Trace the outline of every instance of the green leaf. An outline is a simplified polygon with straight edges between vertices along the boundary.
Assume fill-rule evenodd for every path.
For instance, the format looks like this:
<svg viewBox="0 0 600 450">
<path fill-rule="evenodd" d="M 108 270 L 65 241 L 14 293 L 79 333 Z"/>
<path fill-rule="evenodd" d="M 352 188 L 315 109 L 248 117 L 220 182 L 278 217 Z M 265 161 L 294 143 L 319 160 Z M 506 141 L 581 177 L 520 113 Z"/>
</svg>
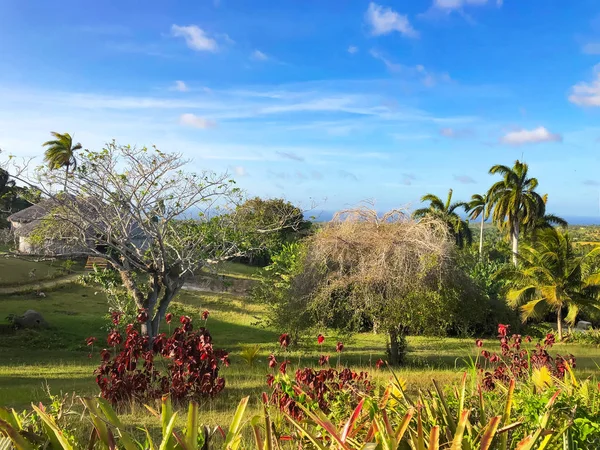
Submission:
<svg viewBox="0 0 600 450">
<path fill-rule="evenodd" d="M 187 419 L 186 429 L 186 433 L 184 437 L 184 441 L 189 448 L 192 449 L 197 445 L 198 437 L 198 425 L 199 407 L 197 402 L 191 401 L 189 405 Z"/>
<path fill-rule="evenodd" d="M 177 415 L 177 413 L 173 413 L 171 416 L 169 421 L 163 433 L 163 438 L 159 450 L 169 450 L 174 448 L 174 444 L 171 442 L 175 440 L 174 439 L 173 432 Z"/>
<path fill-rule="evenodd" d="M 226 450 L 234 450 L 238 447 L 241 437 L 240 433 L 242 420 L 248 403 L 249 397 L 247 396 L 242 399 L 239 404 L 237 408 L 225 439 L 225 446 Z"/>
</svg>

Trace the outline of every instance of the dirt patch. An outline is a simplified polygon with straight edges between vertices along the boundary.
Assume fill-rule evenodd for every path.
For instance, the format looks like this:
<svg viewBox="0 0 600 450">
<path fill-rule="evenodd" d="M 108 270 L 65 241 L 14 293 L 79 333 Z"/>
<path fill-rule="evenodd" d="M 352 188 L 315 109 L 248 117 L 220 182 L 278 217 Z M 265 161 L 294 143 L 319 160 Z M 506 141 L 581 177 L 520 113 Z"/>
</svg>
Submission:
<svg viewBox="0 0 600 450">
<path fill-rule="evenodd" d="M 255 282 L 254 280 L 246 279 L 241 279 L 223 276 L 203 276 L 187 281 L 184 286 L 184 289 L 202 292 L 211 292 L 215 293 L 224 292 L 243 295 L 249 292 Z"/>
</svg>

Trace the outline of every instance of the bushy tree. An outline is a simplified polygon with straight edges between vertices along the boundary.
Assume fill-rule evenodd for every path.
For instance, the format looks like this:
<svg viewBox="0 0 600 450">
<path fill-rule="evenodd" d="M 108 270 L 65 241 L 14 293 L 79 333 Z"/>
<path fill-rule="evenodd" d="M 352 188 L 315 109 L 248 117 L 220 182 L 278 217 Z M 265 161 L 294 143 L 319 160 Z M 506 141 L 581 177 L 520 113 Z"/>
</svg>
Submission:
<svg viewBox="0 0 600 450">
<path fill-rule="evenodd" d="M 240 235 L 238 239 L 248 249 L 245 258 L 250 264 L 265 266 L 271 262 L 272 256 L 283 250 L 285 244 L 295 242 L 310 231 L 311 222 L 305 219 L 302 210 L 284 199 L 263 199 L 259 197 L 254 197 L 237 206 L 233 214 L 236 227 L 235 231 Z"/>
<path fill-rule="evenodd" d="M 256 285 L 252 291 L 253 298 L 257 301 L 267 304 L 269 308 L 268 324 L 283 332 L 289 333 L 293 341 L 297 343 L 303 332 L 309 329 L 314 323 L 313 317 L 309 309 L 310 297 L 304 282 L 304 264 L 306 256 L 306 246 L 299 242 L 284 244 L 282 250 L 273 256 L 271 264 L 264 268 Z"/>
<path fill-rule="evenodd" d="M 453 246 L 452 239 L 445 222 L 428 215 L 417 221 L 412 219 L 401 211 L 394 210 L 381 216 L 367 206 L 339 213 L 317 233 L 308 239 L 303 282 L 311 287 L 313 303 L 327 305 L 329 301 L 339 295 L 344 295 L 354 314 L 370 317 L 378 329 L 388 334 L 390 355 L 390 363 L 395 364 L 401 362 L 405 351 L 405 335 L 412 323 L 406 320 L 405 307 L 415 296 L 436 290 L 451 266 Z"/>
</svg>

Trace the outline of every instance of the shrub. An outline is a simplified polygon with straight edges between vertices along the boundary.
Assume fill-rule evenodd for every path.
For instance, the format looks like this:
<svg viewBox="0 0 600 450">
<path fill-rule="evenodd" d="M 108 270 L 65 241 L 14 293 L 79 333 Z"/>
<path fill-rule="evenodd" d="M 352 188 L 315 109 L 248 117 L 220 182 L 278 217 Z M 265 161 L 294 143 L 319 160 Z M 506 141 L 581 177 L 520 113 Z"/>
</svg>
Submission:
<svg viewBox="0 0 600 450">
<path fill-rule="evenodd" d="M 600 329 L 589 329 L 579 332 L 570 332 L 566 337 L 566 341 L 570 342 L 600 346 Z"/>
<path fill-rule="evenodd" d="M 175 328 L 170 337 L 164 333 L 160 334 L 150 343 L 147 336 L 143 336 L 133 324 L 127 325 L 125 336 L 116 327 L 108 333 L 107 342 L 110 347 L 114 347 L 114 353 L 104 348 L 100 353 L 102 360 L 100 365 L 95 371 L 97 384 L 100 388 L 102 397 L 117 406 L 135 402 L 140 403 L 169 394 L 174 401 L 179 402 L 214 396 L 223 390 L 225 383 L 224 378 L 219 376 L 219 362 L 229 365 L 228 354 L 221 350 L 214 350 L 211 335 L 203 326 L 194 332 L 191 319 L 186 316 L 181 316 L 180 321 L 181 326 Z M 143 310 L 139 312 L 138 322 L 145 322 L 147 313 Z M 159 357 L 166 359 L 167 365 L 158 365 L 154 362 Z M 90 338 L 87 345 L 93 345 L 94 339 Z M 115 325 L 118 325 L 119 317 L 115 316 Z"/>
<path fill-rule="evenodd" d="M 284 373 L 275 376 L 267 374 L 267 384 L 273 388 L 270 401 L 282 411 L 299 420 L 305 417 L 299 403 L 310 411 L 319 410 L 326 414 L 330 414 L 336 416 L 347 412 L 356 407 L 362 396 L 371 392 L 373 388 L 367 372 L 356 372 L 346 368 L 338 370 L 332 368 L 322 369 L 315 369 L 307 367 L 296 371 L 293 379 Z"/>
<path fill-rule="evenodd" d="M 313 325 L 314 321 L 308 309 L 309 299 L 304 290 L 307 284 L 302 282 L 303 267 L 306 249 L 303 244 L 296 242 L 283 245 L 282 251 L 272 257 L 272 264 L 262 270 L 258 282 L 252 291 L 252 296 L 257 301 L 265 304 L 269 307 L 268 324 L 280 330 L 288 330 L 294 343 L 298 342 L 299 338 Z"/>
<path fill-rule="evenodd" d="M 482 387 L 487 390 L 492 390 L 496 387 L 496 383 L 508 384 L 511 380 L 527 380 L 531 375 L 533 369 L 542 369 L 557 378 L 562 379 L 569 368 L 574 368 L 576 363 L 574 355 L 564 357 L 560 355 L 551 356 L 548 351 L 556 341 L 553 333 L 548 333 L 542 342 L 537 343 L 533 351 L 529 351 L 523 347 L 523 340 L 530 343 L 532 339 L 528 336 L 524 338 L 520 335 L 515 334 L 508 336 L 508 325 L 499 324 L 498 329 L 498 337 L 500 344 L 500 354 L 483 349 L 481 353 L 483 364 L 476 364 L 482 377 Z M 483 346 L 482 340 L 477 340 L 475 344 L 479 347 Z"/>
</svg>

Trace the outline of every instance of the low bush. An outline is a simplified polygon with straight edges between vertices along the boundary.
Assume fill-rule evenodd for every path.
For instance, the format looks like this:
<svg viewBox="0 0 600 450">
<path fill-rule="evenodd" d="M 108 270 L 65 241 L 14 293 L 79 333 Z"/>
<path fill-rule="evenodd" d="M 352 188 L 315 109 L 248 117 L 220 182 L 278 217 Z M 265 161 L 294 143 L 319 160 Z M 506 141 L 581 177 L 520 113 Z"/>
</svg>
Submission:
<svg viewBox="0 0 600 450">
<path fill-rule="evenodd" d="M 100 353 L 102 361 L 100 365 L 95 371 L 97 383 L 101 391 L 101 396 L 117 407 L 135 402 L 141 403 L 167 395 L 177 402 L 197 400 L 203 397 L 212 397 L 222 391 L 225 385 L 225 379 L 219 376 L 219 362 L 229 365 L 228 355 L 224 350 L 213 350 L 212 338 L 207 329 L 202 327 L 194 332 L 191 318 L 187 316 L 180 316 L 180 326 L 175 328 L 170 336 L 161 333 L 150 342 L 147 336 L 143 336 L 134 324 L 127 325 L 124 336 L 117 327 L 120 319 L 119 313 L 114 313 L 113 318 L 115 327 L 108 333 L 107 344 L 115 350 L 102 349 Z M 145 322 L 147 313 L 143 310 L 139 312 L 138 322 Z M 157 358 L 163 358 L 167 364 L 156 364 Z M 88 344 L 93 345 L 96 338 L 88 338 Z M 172 317 L 168 315 L 166 320 L 171 321 Z"/>
<path fill-rule="evenodd" d="M 565 340 L 569 342 L 584 344 L 589 344 L 593 345 L 600 346 L 600 329 L 590 329 L 582 331 L 573 331 L 566 335 Z"/>
</svg>

